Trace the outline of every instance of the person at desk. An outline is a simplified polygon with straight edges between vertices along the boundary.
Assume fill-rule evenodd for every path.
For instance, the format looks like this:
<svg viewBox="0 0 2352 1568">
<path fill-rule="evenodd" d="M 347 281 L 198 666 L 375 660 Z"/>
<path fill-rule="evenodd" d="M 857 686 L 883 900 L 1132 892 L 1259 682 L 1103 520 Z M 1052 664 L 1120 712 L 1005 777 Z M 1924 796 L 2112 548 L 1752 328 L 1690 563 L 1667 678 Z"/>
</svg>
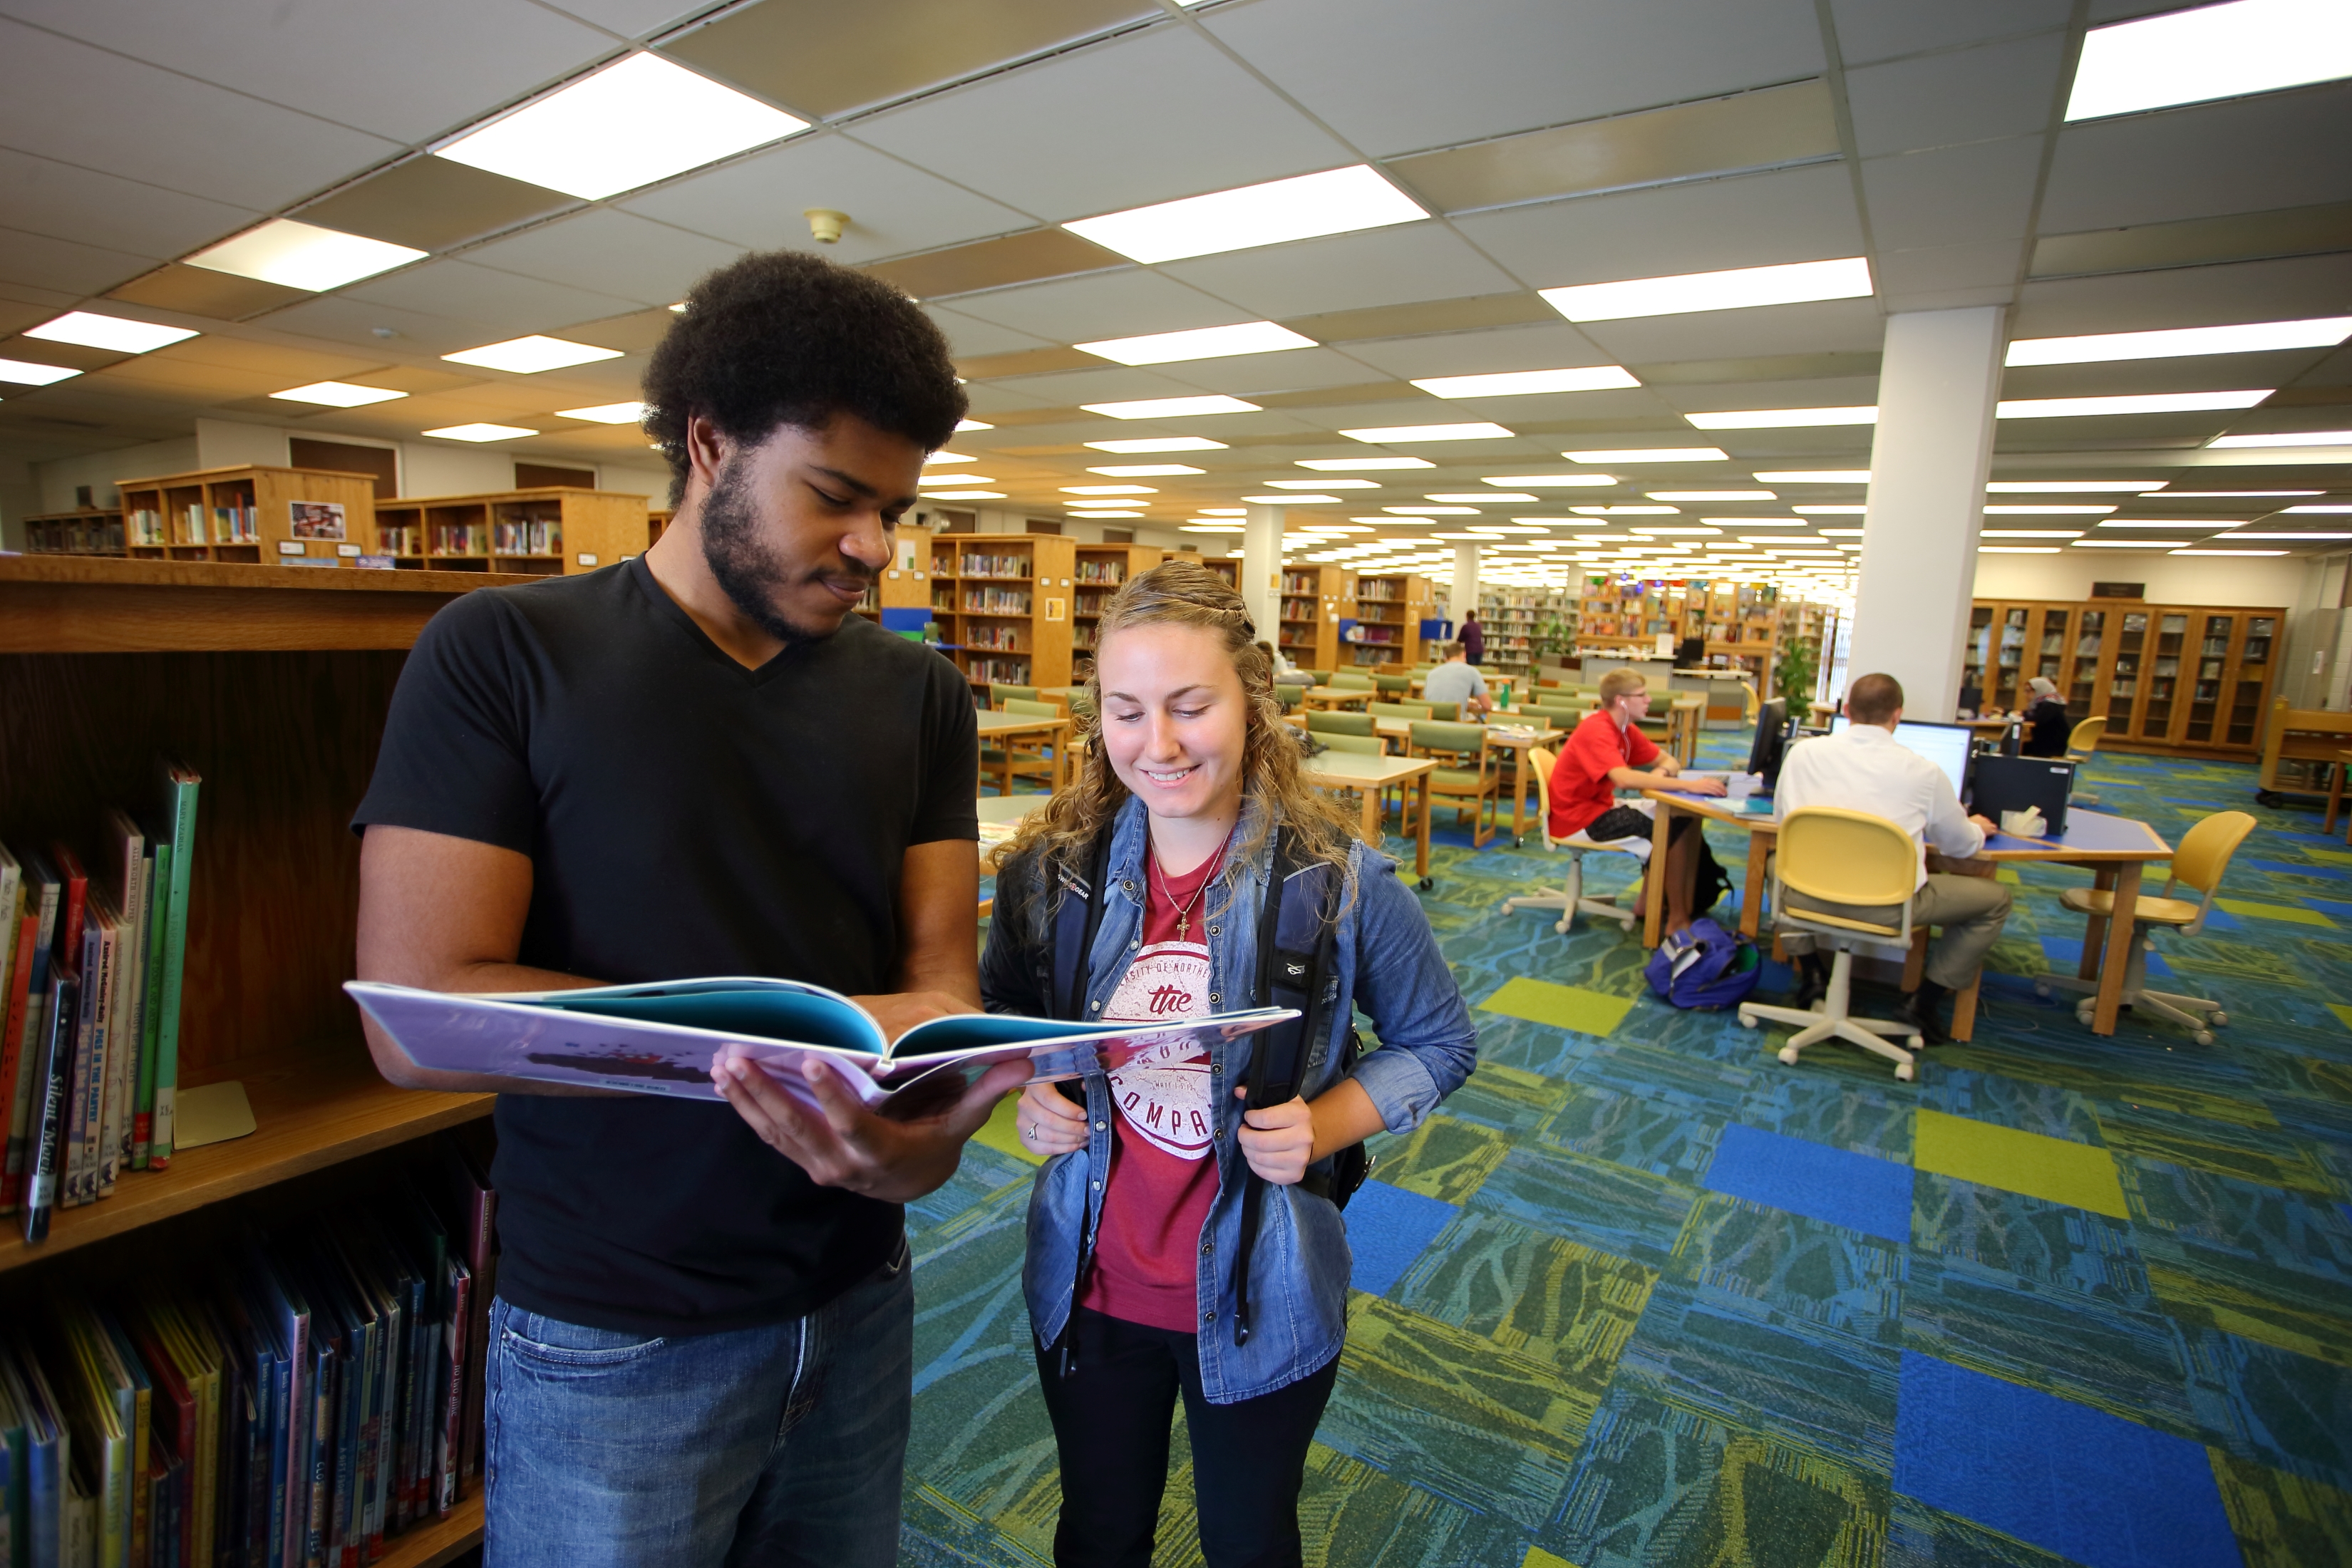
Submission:
<svg viewBox="0 0 2352 1568">
<path fill-rule="evenodd" d="M 1773 793 L 1775 813 L 1783 819 L 1797 808 L 1832 807 L 1870 813 L 1902 826 L 1923 850 L 1912 907 L 1913 924 L 1941 926 L 1945 933 L 1929 947 L 1921 984 L 1906 1001 L 1902 1013 L 1931 1045 L 1949 1038 L 1936 1015 L 1942 997 L 1972 983 L 2002 928 L 2012 900 L 2008 887 L 1989 878 L 1927 871 L 1924 852 L 1928 847 L 1953 859 L 1978 856 L 1996 824 L 1964 812 L 1943 769 L 1895 740 L 1905 700 L 1901 684 L 1891 675 L 1873 673 L 1853 681 L 1845 701 L 1849 725 L 1841 732 L 1802 741 L 1788 752 Z M 1799 963 L 1801 1005 L 1811 1007 L 1827 990 L 1830 970 L 1813 952 L 1811 935 L 1784 931 L 1781 942 Z M 1788 896 L 1794 906 L 1853 919 L 1883 919 L 1885 912 L 1812 901 L 1792 891 Z"/>
<path fill-rule="evenodd" d="M 1561 748 L 1550 782 L 1550 838 L 1561 841 L 1580 833 L 1592 844 L 1650 837 L 1654 803 L 1616 804 L 1617 789 L 1657 789 L 1719 797 L 1727 789 L 1717 777 L 1681 778 L 1678 760 L 1664 753 L 1637 726 L 1648 710 L 1649 693 L 1643 676 L 1623 668 L 1609 671 L 1600 682 L 1600 708 L 1582 720 Z M 1679 933 L 1690 926 L 1704 843 L 1697 817 L 1681 814 L 1672 821 L 1664 877 L 1668 933 Z M 1646 871 L 1633 908 L 1640 911 L 1654 888 Z"/>
<path fill-rule="evenodd" d="M 1424 679 L 1423 700 L 1431 703 L 1456 702 L 1463 721 L 1475 721 L 1493 710 L 1482 673 L 1467 663 L 1465 645 L 1460 642 L 1439 644 L 1441 662 Z"/>
<path fill-rule="evenodd" d="M 2059 757 L 2066 754 L 2072 729 L 2063 698 L 2060 696 L 2053 681 L 2045 677 L 2035 677 L 2029 682 L 2032 696 L 2021 717 L 2024 729 L 2021 755 L 2036 757 Z"/>
</svg>

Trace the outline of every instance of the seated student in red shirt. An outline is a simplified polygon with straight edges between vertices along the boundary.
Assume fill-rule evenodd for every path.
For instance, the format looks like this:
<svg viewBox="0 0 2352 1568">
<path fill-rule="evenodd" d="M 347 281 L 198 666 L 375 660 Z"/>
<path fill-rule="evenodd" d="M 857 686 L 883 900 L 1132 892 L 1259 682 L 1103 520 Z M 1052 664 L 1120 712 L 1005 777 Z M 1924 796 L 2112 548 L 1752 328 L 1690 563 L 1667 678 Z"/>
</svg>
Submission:
<svg viewBox="0 0 2352 1568">
<path fill-rule="evenodd" d="M 1550 837 L 1562 840 L 1580 834 L 1596 845 L 1651 836 L 1655 804 L 1644 800 L 1620 805 L 1614 798 L 1618 789 L 1661 789 L 1701 795 L 1724 795 L 1724 783 L 1713 778 L 1681 778 L 1677 760 L 1662 752 L 1636 724 L 1648 710 L 1649 695 L 1642 675 L 1619 668 L 1605 675 L 1601 683 L 1601 708 L 1580 722 L 1562 747 L 1550 783 Z M 1677 816 L 1671 827 L 1665 875 L 1668 932 L 1680 932 L 1691 924 L 1701 842 L 1695 817 Z M 1633 908 L 1643 910 L 1651 884 L 1646 871 Z"/>
</svg>

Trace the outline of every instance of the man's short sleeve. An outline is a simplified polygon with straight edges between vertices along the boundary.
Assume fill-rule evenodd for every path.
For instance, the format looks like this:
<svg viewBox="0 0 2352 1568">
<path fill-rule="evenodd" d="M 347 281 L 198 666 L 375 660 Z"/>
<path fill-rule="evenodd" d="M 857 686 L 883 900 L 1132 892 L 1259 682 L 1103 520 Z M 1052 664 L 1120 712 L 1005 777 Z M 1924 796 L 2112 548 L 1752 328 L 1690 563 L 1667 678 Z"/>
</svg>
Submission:
<svg viewBox="0 0 2352 1568">
<path fill-rule="evenodd" d="M 1613 726 L 1605 714 L 1595 713 L 1581 721 L 1571 733 L 1568 743 L 1562 750 L 1560 766 L 1573 770 L 1571 776 L 1589 787 L 1598 784 L 1613 768 L 1622 764 L 1623 754 L 1619 751 Z"/>
<path fill-rule="evenodd" d="M 1626 749 L 1624 754 L 1625 764 L 1638 769 L 1646 767 L 1661 755 L 1660 750 L 1636 724 L 1629 724 L 1624 731 Z"/>
<path fill-rule="evenodd" d="M 454 600 L 429 621 L 406 661 L 393 697 L 373 781 L 352 821 L 355 830 L 376 825 L 407 827 L 483 842 L 528 855 L 534 849 L 537 797 L 528 762 L 526 698 L 518 677 L 520 626 L 490 593 L 476 593 Z"/>
<path fill-rule="evenodd" d="M 926 773 L 908 843 L 911 845 L 953 839 L 976 840 L 979 751 L 975 714 L 970 691 L 959 671 L 942 657 L 933 655 L 930 662 L 936 666 L 926 698 Z"/>
</svg>

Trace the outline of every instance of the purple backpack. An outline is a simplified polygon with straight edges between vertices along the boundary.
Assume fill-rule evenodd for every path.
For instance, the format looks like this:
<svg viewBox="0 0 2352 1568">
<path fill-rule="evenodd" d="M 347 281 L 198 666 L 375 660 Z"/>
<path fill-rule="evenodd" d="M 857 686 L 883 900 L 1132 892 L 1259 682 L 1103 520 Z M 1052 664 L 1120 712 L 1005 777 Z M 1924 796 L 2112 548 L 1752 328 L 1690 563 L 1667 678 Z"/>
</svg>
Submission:
<svg viewBox="0 0 2352 1568">
<path fill-rule="evenodd" d="M 1685 933 L 1666 936 L 1645 966 L 1644 975 L 1653 991 L 1671 1005 L 1686 1009 L 1714 1010 L 1735 1006 L 1754 990 L 1763 973 L 1760 959 L 1753 944 L 1726 931 L 1710 918 L 1696 920 Z"/>
</svg>

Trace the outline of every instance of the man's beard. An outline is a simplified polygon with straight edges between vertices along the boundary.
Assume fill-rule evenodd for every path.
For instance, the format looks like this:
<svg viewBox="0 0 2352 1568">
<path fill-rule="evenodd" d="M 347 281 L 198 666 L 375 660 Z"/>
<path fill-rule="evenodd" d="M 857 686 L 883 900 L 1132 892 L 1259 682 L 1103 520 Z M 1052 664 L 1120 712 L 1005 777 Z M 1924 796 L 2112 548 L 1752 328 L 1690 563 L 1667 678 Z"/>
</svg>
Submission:
<svg viewBox="0 0 2352 1568">
<path fill-rule="evenodd" d="M 775 607 L 776 595 L 788 585 L 787 570 L 761 538 L 761 525 L 749 503 L 740 468 L 732 463 L 721 472 L 700 510 L 700 529 L 706 563 L 721 590 L 748 619 L 786 646 L 821 639 L 838 630 L 839 623 L 815 629 L 792 621 Z M 874 575 L 857 563 L 844 561 L 845 571 L 869 577 Z"/>
</svg>

